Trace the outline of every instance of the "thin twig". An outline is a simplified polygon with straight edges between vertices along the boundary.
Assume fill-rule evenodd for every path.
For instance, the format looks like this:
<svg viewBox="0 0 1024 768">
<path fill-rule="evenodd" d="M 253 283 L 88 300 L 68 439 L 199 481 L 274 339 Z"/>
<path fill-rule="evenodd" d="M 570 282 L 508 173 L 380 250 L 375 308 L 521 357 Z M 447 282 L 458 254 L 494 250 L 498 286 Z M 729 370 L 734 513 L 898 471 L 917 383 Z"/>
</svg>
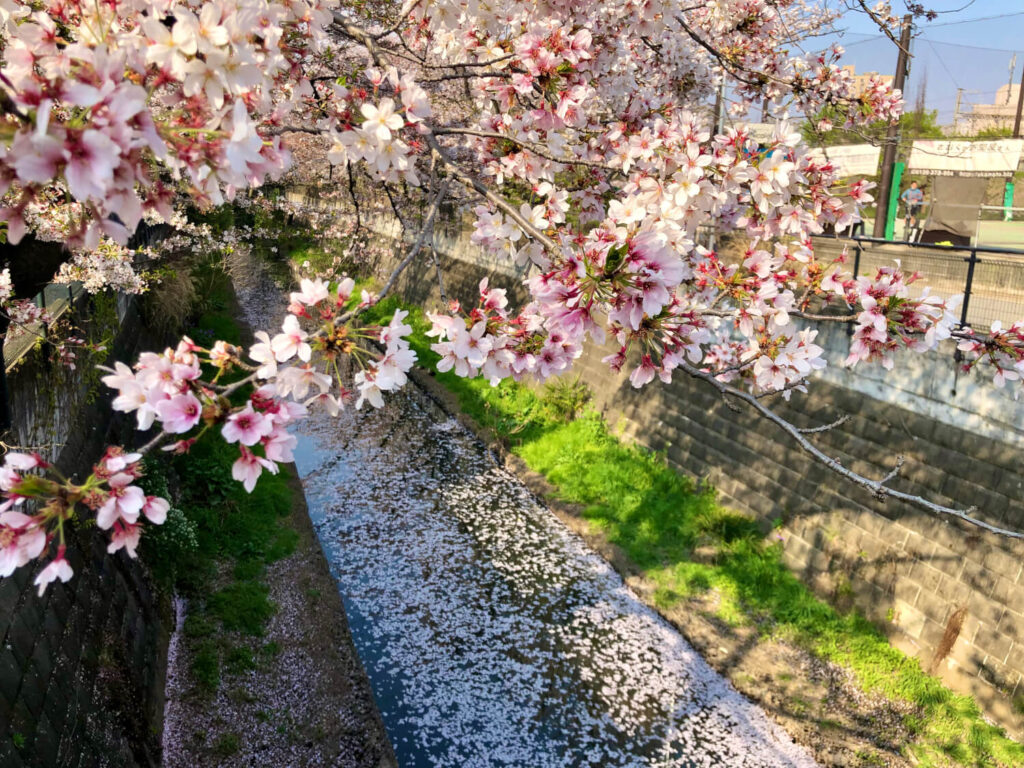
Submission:
<svg viewBox="0 0 1024 768">
<path fill-rule="evenodd" d="M 484 78 L 489 78 L 510 79 L 514 73 L 510 71 L 492 70 L 487 70 L 482 72 L 461 72 L 449 73 L 421 80 L 419 82 L 425 84 L 431 84 L 454 80 L 466 80 Z"/>
<path fill-rule="evenodd" d="M 379 40 L 396 32 L 408 18 L 412 12 L 419 4 L 421 0 L 413 0 L 408 3 L 407 7 L 400 11 L 399 17 L 392 26 L 380 33 L 373 35 L 373 40 Z"/>
<path fill-rule="evenodd" d="M 977 510 L 974 506 L 965 510 L 944 506 L 915 495 L 889 488 L 883 485 L 887 478 L 882 481 L 873 480 L 845 467 L 837 460 L 824 453 L 806 438 L 797 427 L 761 403 L 756 397 L 717 380 L 714 374 L 702 371 L 683 361 L 679 367 L 690 376 L 705 381 L 722 393 L 746 403 L 760 415 L 776 425 L 794 440 L 804 452 L 808 453 L 812 458 L 853 483 L 865 488 L 880 498 L 890 497 L 936 514 L 954 517 L 966 523 L 1009 538 L 1024 539 L 1024 533 L 995 526 L 972 516 Z"/>
<path fill-rule="evenodd" d="M 362 226 L 361 222 L 360 209 L 356 193 L 354 176 L 353 175 L 351 163 L 347 164 L 348 186 L 349 193 L 354 206 L 356 217 L 356 234 L 360 231 Z"/>
<path fill-rule="evenodd" d="M 797 430 L 802 434 L 809 434 L 820 433 L 828 431 L 843 424 L 850 419 L 850 415 L 846 414 L 835 421 L 829 424 L 813 428 L 802 428 Z"/>
<path fill-rule="evenodd" d="M 427 232 L 432 230 L 433 223 L 441 203 L 446 195 L 451 179 L 445 179 L 433 201 L 418 235 L 414 243 L 398 266 L 393 270 L 386 284 L 378 294 L 377 298 L 378 302 L 386 297 L 403 271 L 408 267 L 423 246 Z M 365 309 L 356 308 L 344 314 L 339 318 L 338 322 L 344 323 Z"/>
<path fill-rule="evenodd" d="M 448 304 L 448 300 L 444 288 L 442 272 L 436 248 L 432 241 L 431 246 L 431 251 L 436 270 L 440 297 L 444 304 Z"/>
<path fill-rule="evenodd" d="M 905 462 L 904 456 L 900 455 L 897 457 L 895 466 L 888 474 L 879 481 L 879 485 L 884 485 L 896 477 L 897 477 L 901 469 Z"/>
<path fill-rule="evenodd" d="M 565 165 L 577 165 L 602 169 L 615 173 L 622 172 L 618 168 L 596 161 L 559 157 L 553 155 L 532 142 L 527 142 L 509 135 L 497 132 L 449 126 L 432 128 L 433 135 L 464 135 L 482 138 L 490 138 L 508 141 L 543 158 Z"/>
</svg>

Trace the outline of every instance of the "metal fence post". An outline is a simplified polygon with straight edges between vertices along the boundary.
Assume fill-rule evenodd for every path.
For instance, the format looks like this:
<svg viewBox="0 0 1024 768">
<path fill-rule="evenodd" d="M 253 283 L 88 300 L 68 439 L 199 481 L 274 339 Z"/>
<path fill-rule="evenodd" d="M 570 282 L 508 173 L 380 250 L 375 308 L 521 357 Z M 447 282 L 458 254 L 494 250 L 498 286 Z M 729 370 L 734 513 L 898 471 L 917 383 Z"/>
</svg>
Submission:
<svg viewBox="0 0 1024 768">
<path fill-rule="evenodd" d="M 855 248 L 853 270 L 852 278 L 856 279 L 859 273 L 862 250 L 862 245 L 855 237 Z M 854 326 L 854 321 L 846 322 L 846 331 L 848 338 L 852 338 Z"/>
<path fill-rule="evenodd" d="M 10 321 L 6 318 L 0 318 L 0 433 L 6 433 L 13 425 L 12 412 L 10 403 L 8 379 L 6 373 L 7 361 L 1 350 L 5 345 L 10 327 Z"/>
<path fill-rule="evenodd" d="M 964 259 L 968 264 L 965 288 L 960 321 L 960 326 L 966 326 L 967 322 L 968 310 L 974 275 L 975 265 L 981 261 L 977 257 L 977 253 L 975 248 L 971 248 L 970 253 L 970 257 Z"/>
</svg>

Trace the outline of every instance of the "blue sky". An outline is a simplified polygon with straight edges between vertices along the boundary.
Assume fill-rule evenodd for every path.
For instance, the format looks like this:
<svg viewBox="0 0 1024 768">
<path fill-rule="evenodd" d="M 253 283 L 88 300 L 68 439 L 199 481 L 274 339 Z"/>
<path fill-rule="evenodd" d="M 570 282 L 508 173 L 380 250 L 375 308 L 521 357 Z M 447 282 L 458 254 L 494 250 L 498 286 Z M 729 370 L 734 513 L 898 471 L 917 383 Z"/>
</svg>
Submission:
<svg viewBox="0 0 1024 768">
<path fill-rule="evenodd" d="M 993 103 L 997 88 L 1010 80 L 1009 66 L 1013 53 L 1017 54 L 1014 82 L 1019 82 L 1024 64 L 1024 0 L 976 0 L 968 5 L 969 0 L 925 0 L 925 5 L 941 13 L 932 23 L 919 18 L 915 23 L 915 37 L 912 47 L 911 73 L 905 92 L 910 108 L 914 105 L 922 83 L 926 83 L 926 108 L 938 110 L 940 123 L 951 122 L 958 87 L 964 89 L 962 104 L 966 112 L 971 103 Z M 843 30 L 837 37 L 847 50 L 844 61 L 855 65 L 858 71 L 874 70 L 884 74 L 894 73 L 897 50 L 894 45 L 877 30 L 863 13 L 848 13 L 837 25 Z M 902 10 L 901 3 L 895 2 L 894 10 Z"/>
</svg>

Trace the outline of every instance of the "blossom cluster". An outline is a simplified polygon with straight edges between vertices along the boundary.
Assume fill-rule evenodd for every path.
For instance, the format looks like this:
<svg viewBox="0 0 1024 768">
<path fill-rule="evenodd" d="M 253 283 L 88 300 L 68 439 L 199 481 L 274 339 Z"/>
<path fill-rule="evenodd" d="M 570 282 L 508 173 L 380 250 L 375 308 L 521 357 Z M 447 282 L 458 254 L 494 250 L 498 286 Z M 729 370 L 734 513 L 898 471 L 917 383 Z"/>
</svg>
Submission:
<svg viewBox="0 0 1024 768">
<path fill-rule="evenodd" d="M 910 297 L 910 286 L 921 277 L 917 274 L 906 275 L 897 261 L 894 267 L 881 267 L 874 278 L 863 276 L 857 279 L 855 289 L 861 310 L 857 317 L 847 364 L 852 366 L 861 361 L 879 360 L 886 369 L 892 369 L 894 364 L 893 352 L 901 348 L 922 351 L 934 349 L 938 342 L 950 338 L 953 328 L 959 323 L 955 313 L 962 299 L 958 296 L 945 301 L 925 288 L 920 296 Z"/>
<path fill-rule="evenodd" d="M 339 281 L 334 289 L 321 278 L 302 278 L 299 291 L 291 293 L 289 307 L 280 332 L 271 338 L 266 332 L 257 332 L 258 343 L 250 349 L 249 356 L 261 365 L 256 374 L 261 379 L 273 380 L 278 395 L 303 399 L 313 389 L 317 390 L 305 401 L 305 405 L 322 404 L 334 415 L 343 407 L 346 400 L 357 392 L 356 407 L 361 408 L 366 402 L 378 408 L 383 406 L 383 392 L 393 391 L 406 384 L 408 372 L 417 358 L 405 337 L 413 330 L 404 321 L 408 313 L 398 309 L 385 327 L 361 326 L 351 322 L 353 314 L 374 304 L 376 299 L 364 289 L 356 309 L 345 311 L 355 287 L 354 279 L 348 277 Z M 338 364 L 342 358 L 350 358 L 358 368 L 352 378 L 353 390 L 345 386 Z M 303 320 L 320 326 L 312 334 L 303 328 Z M 370 342 L 377 342 L 384 347 L 382 355 L 375 352 Z M 296 363 L 282 368 L 279 364 L 296 360 Z M 320 371 L 316 357 L 328 371 Z"/>
<path fill-rule="evenodd" d="M 427 313 L 433 327 L 426 335 L 440 339 L 430 347 L 442 357 L 436 367 L 441 371 L 454 370 L 457 375 L 467 377 L 481 375 L 495 385 L 505 378 L 520 380 L 528 375 L 542 380 L 567 370 L 582 353 L 582 347 L 566 334 L 543 330 L 543 317 L 538 313 L 539 305 L 532 304 L 513 317 L 507 310 L 508 302 L 505 289 L 490 288 L 485 277 L 479 284 L 479 304 L 467 313 L 463 313 L 458 302 L 452 302 L 449 313 Z"/>
<path fill-rule="evenodd" d="M 413 185 L 419 184 L 414 156 L 423 144 L 416 137 L 418 126 L 431 115 L 431 103 L 425 90 L 415 83 L 409 75 L 399 77 L 396 67 L 390 67 L 385 74 L 374 68 L 367 69 L 364 75 L 372 86 L 374 95 L 378 95 L 381 84 L 387 80 L 398 103 L 390 96 L 380 97 L 376 104 L 366 99 L 370 96 L 364 89 L 351 90 L 336 84 L 332 93 L 337 127 L 328 132 L 333 142 L 328 154 L 330 163 L 338 165 L 362 161 L 375 177 L 392 181 L 401 178 Z"/>
<path fill-rule="evenodd" d="M 964 357 L 963 369 L 967 372 L 981 363 L 987 363 L 994 371 L 993 380 L 995 385 L 1001 388 L 1008 383 L 1024 381 L 1024 322 L 1015 322 L 1008 328 L 1003 328 L 1001 321 L 993 321 L 987 335 L 979 334 L 969 328 L 963 330 L 958 336 L 958 350 Z M 1014 398 L 1019 397 L 1019 383 Z"/>
<path fill-rule="evenodd" d="M 73 576 L 72 566 L 67 562 L 65 525 L 75 517 L 78 504 L 94 512 L 96 525 L 110 534 L 109 552 L 113 553 L 123 548 L 134 558 L 141 534 L 140 519 L 144 518 L 154 524 L 164 523 L 169 507 L 168 501 L 157 496 L 147 496 L 135 482 L 142 475 L 141 454 L 125 452 L 112 446 L 94 467 L 91 474 L 80 484 L 67 480 L 37 454 L 8 452 L 0 469 L 0 493 L 4 499 L 0 506 L 0 577 L 9 576 L 15 569 L 35 560 L 51 556 L 48 564 L 40 571 L 35 580 L 40 596 L 54 580 L 67 581 Z"/>
<path fill-rule="evenodd" d="M 374 304 L 374 298 L 364 291 L 356 309 L 346 310 L 355 282 L 348 277 L 333 287 L 321 280 L 305 278 L 294 293 L 280 332 L 272 337 L 261 331 L 246 355 L 258 366 L 247 364 L 242 350 L 219 340 L 207 349 L 184 337 L 177 346 L 160 353 L 144 352 L 133 368 L 118 361 L 102 381 L 118 392 L 112 404 L 116 411 L 134 414 L 139 431 L 161 430 L 151 446 L 166 438 L 164 450 L 182 453 L 208 431 L 218 432 L 221 439 L 238 447 L 239 454 L 231 473 L 251 493 L 263 471 L 279 472 L 279 463 L 292 461 L 297 439 L 287 429 L 316 403 L 335 415 L 358 392 L 357 406 L 383 407 L 383 393 L 403 387 L 416 357 L 406 337 L 412 332 L 403 310 L 396 311 L 386 326 L 356 325 L 357 312 Z M 157 525 L 165 521 L 169 505 L 166 499 L 146 495 L 135 482 L 142 474 L 142 453 L 128 453 L 111 446 L 81 485 L 67 480 L 37 454 L 7 453 L 0 477 L 0 578 L 56 549 L 36 580 L 41 592 L 54 580 L 68 581 L 73 573 L 66 557 L 65 526 L 81 507 L 92 511 L 98 528 L 111 532 L 110 553 L 123 549 L 134 558 L 142 534 L 141 519 Z M 232 404 L 228 395 L 247 385 L 255 385 L 243 405 Z M 346 388 L 341 377 L 345 360 L 359 368 L 352 377 L 353 389 Z M 218 383 L 230 369 L 249 373 L 233 384 Z M 204 368 L 216 372 L 209 380 L 204 379 Z M 302 327 L 304 322 L 317 326 L 310 331 Z"/>
<path fill-rule="evenodd" d="M 157 163 L 188 188 L 196 200 L 216 204 L 234 196 L 235 191 L 279 174 L 287 163 L 287 153 L 276 136 L 261 135 L 256 128 L 267 120 L 278 121 L 297 107 L 311 90 L 308 79 L 296 73 L 301 61 L 325 48 L 331 3 L 317 0 L 277 4 L 261 0 L 220 0 L 213 2 L 150 0 L 96 4 L 73 0 L 37 9 L 34 3 L 4 0 L 0 9 L 5 64 L 3 86 L 15 123 L 0 160 L 0 191 L 9 193 L 0 215 L 7 224 L 9 241 L 17 243 L 25 232 L 27 209 L 58 190 L 78 206 L 68 238 L 72 245 L 95 248 L 103 234 L 124 244 L 147 210 L 157 210 L 170 219 L 174 190 L 153 168 Z"/>
</svg>

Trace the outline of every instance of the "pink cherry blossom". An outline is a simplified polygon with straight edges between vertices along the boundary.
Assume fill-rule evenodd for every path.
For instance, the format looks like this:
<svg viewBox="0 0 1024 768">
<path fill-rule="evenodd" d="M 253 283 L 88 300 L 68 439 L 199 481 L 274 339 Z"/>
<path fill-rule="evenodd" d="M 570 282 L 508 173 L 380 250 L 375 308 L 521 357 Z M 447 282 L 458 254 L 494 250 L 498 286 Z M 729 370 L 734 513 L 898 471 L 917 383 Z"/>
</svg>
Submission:
<svg viewBox="0 0 1024 768">
<path fill-rule="evenodd" d="M 73 569 L 67 561 L 65 557 L 65 549 L 62 545 L 58 550 L 57 556 L 39 573 L 34 581 L 34 585 L 38 586 L 38 594 L 41 598 L 49 584 L 59 579 L 61 582 L 65 583 L 69 581 L 73 575 Z"/>
<path fill-rule="evenodd" d="M 232 414 L 222 428 L 222 433 L 225 440 L 230 443 L 238 442 L 243 446 L 253 446 L 274 429 L 273 421 L 262 414 L 255 412 L 250 403 L 244 409 Z"/>
<path fill-rule="evenodd" d="M 156 525 L 162 524 L 166 521 L 167 513 L 170 508 L 169 502 L 162 498 L 154 496 L 146 496 L 145 501 L 142 507 L 142 512 L 149 521 Z"/>
<path fill-rule="evenodd" d="M 109 529 L 119 520 L 132 525 L 138 520 L 139 514 L 146 502 L 146 498 L 141 488 L 130 484 L 135 480 L 130 474 L 118 473 L 108 480 L 109 490 L 107 499 L 97 511 L 96 522 L 101 529 Z"/>
<path fill-rule="evenodd" d="M 199 422 L 202 412 L 202 404 L 192 393 L 185 393 L 163 400 L 156 405 L 156 414 L 164 430 L 173 433 L 183 433 L 189 431 Z"/>
<path fill-rule="evenodd" d="M 277 361 L 282 362 L 286 361 L 297 355 L 301 361 L 307 362 L 310 360 L 312 352 L 310 345 L 306 342 L 309 334 L 300 327 L 298 318 L 293 315 L 287 315 L 282 326 L 282 333 L 277 335 L 271 340 L 270 345 Z"/>
<path fill-rule="evenodd" d="M 265 469 L 276 475 L 278 468 L 274 462 L 255 454 L 244 446 L 240 446 L 241 456 L 232 464 L 232 477 L 242 483 L 247 492 L 252 492 L 261 473 Z"/>
<path fill-rule="evenodd" d="M 139 525 L 119 520 L 114 525 L 114 529 L 111 536 L 111 541 L 107 548 L 107 552 L 112 554 L 124 548 L 130 557 L 135 558 L 142 531 Z"/>
</svg>

